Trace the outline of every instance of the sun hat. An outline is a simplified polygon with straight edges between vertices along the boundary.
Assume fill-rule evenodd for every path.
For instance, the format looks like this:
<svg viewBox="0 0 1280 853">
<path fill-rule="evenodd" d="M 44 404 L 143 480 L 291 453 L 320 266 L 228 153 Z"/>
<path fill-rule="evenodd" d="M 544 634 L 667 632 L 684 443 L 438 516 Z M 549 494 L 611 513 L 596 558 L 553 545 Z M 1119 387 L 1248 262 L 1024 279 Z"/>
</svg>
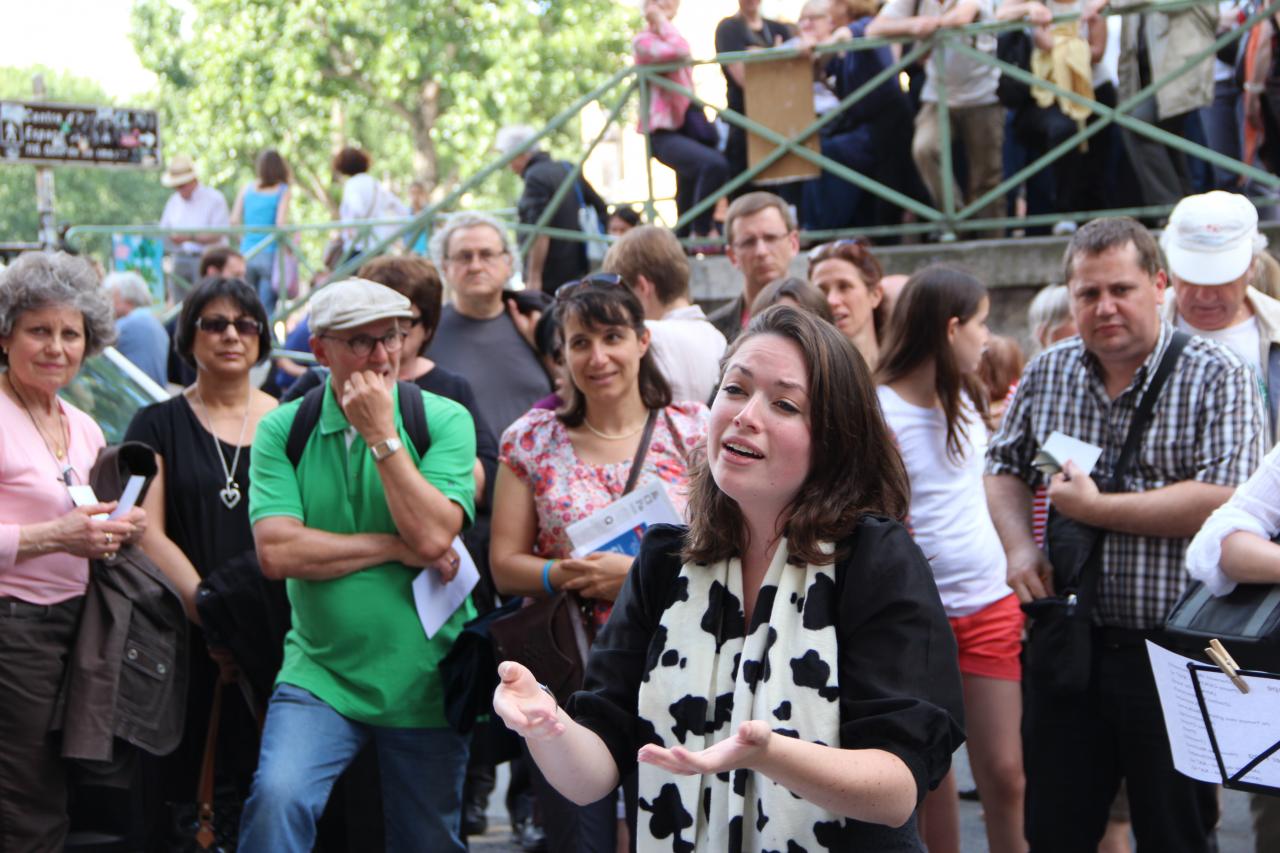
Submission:
<svg viewBox="0 0 1280 853">
<path fill-rule="evenodd" d="M 1266 239 L 1257 231 L 1258 214 L 1253 204 L 1243 195 L 1221 191 L 1185 197 L 1175 207 L 1161 236 L 1161 246 L 1165 253 L 1170 272 L 1180 280 L 1195 285 L 1220 285 L 1236 281 L 1246 273 L 1255 254 L 1265 249 Z"/>
<path fill-rule="evenodd" d="M 164 174 L 161 178 L 162 185 L 169 188 L 179 187 L 198 178 L 194 163 L 191 156 L 181 154 L 175 156 L 169 163 Z"/>
<path fill-rule="evenodd" d="M 389 287 L 367 280 L 353 277 L 330 284 L 317 291 L 311 300 L 309 325 L 313 333 L 351 329 L 374 321 L 391 318 L 411 319 L 413 315 L 409 299 Z"/>
</svg>

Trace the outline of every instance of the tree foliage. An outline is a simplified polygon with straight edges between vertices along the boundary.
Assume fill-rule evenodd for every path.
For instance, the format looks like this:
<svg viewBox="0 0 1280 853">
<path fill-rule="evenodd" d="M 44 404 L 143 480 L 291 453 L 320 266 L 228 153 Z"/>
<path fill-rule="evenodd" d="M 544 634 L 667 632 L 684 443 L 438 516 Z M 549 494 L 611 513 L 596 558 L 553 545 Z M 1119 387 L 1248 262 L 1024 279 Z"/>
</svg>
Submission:
<svg viewBox="0 0 1280 853">
<path fill-rule="evenodd" d="M 60 224 L 139 224 L 157 221 L 170 191 L 160 186 L 156 171 L 83 166 L 60 166 L 55 168 L 56 214 Z M 38 238 L 38 218 L 35 191 L 35 167 L 28 165 L 0 164 L 0 242 L 32 242 Z M 32 79 L 37 72 L 44 76 L 47 94 L 40 99 L 47 102 L 107 105 L 115 103 L 95 82 L 68 74 L 37 68 L 0 67 L 0 99 L 36 101 L 32 93 Z M 130 101 L 129 106 L 150 106 L 139 101 Z"/>
<path fill-rule="evenodd" d="M 336 212 L 337 190 L 328 163 L 336 147 L 353 143 L 372 153 L 375 173 L 401 189 L 414 177 L 438 195 L 477 171 L 488 158 L 496 128 L 514 120 L 540 125 L 627 62 L 628 36 L 638 24 L 634 13 L 614 0 L 292 0 L 190 0 L 187 20 L 169 0 L 138 0 L 133 11 L 133 41 L 144 65 L 159 75 L 169 156 L 183 150 L 197 156 L 207 180 L 230 185 L 249 178 L 252 157 L 262 148 L 277 147 L 292 166 L 304 203 L 298 217 L 316 219 Z M 508 206 L 518 191 L 513 175 L 494 179 L 474 202 Z M 580 148 L 573 125 L 551 146 L 568 152 Z"/>
</svg>

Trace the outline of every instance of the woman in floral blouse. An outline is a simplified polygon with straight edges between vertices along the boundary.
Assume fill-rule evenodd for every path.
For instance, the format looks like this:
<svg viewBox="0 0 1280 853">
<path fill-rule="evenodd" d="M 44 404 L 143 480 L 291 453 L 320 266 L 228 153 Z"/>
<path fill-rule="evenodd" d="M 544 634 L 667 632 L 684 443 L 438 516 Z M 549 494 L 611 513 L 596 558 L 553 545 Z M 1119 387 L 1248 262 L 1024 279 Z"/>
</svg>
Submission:
<svg viewBox="0 0 1280 853">
<path fill-rule="evenodd" d="M 541 597 L 573 589 L 591 604 L 595 620 L 602 625 L 632 563 L 630 555 L 596 552 L 574 559 L 567 527 L 622 497 L 647 423 L 653 418 L 652 434 L 635 488 L 660 480 L 677 511 L 683 512 L 687 499 L 688 457 L 705 439 L 708 411 L 698 402 L 671 403 L 670 389 L 650 354 L 642 304 L 617 276 L 599 275 L 560 288 L 554 309 L 561 325 L 564 355 L 571 381 L 568 403 L 558 411 L 532 409 L 509 427 L 501 438 L 491 544 L 491 565 L 495 583 L 502 593 Z M 614 805 L 611 799 L 580 809 L 545 785 L 537 784 L 551 850 L 613 850 Z"/>
</svg>

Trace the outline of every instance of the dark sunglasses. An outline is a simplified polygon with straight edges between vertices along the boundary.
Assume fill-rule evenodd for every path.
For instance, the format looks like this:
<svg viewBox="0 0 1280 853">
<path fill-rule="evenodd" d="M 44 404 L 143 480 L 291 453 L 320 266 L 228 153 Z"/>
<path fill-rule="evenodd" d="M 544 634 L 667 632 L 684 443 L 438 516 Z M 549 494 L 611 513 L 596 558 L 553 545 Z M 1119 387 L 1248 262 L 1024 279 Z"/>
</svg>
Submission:
<svg viewBox="0 0 1280 853">
<path fill-rule="evenodd" d="M 556 290 L 554 297 L 556 301 L 563 301 L 571 298 L 577 293 L 582 292 L 589 288 L 607 288 L 626 287 L 623 279 L 620 275 L 612 273 L 596 273 L 588 277 L 567 283 Z"/>
<path fill-rule="evenodd" d="M 239 317 L 233 320 L 223 316 L 198 317 L 195 323 L 197 329 L 212 334 L 223 334 L 230 326 L 234 326 L 237 334 L 243 337 L 261 334 L 262 326 L 258 320 L 248 317 Z"/>
</svg>

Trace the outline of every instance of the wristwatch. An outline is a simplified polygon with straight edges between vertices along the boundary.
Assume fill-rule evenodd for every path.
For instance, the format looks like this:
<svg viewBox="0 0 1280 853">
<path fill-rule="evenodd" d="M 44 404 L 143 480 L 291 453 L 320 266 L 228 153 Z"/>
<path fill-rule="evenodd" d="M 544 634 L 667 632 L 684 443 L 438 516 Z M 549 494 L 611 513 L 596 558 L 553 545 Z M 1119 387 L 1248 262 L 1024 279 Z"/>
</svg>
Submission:
<svg viewBox="0 0 1280 853">
<path fill-rule="evenodd" d="M 393 437 L 378 442 L 372 445 L 370 449 L 375 461 L 380 462 L 394 454 L 402 448 L 402 444 L 399 439 Z"/>
</svg>

